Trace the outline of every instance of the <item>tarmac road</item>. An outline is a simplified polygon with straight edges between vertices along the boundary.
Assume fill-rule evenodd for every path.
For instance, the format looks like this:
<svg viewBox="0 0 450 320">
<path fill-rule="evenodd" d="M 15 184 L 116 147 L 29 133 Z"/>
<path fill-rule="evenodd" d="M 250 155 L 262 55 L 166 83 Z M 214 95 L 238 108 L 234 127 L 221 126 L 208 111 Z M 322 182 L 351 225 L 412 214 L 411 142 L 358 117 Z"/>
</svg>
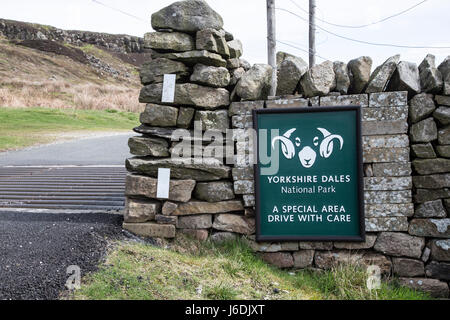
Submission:
<svg viewBox="0 0 450 320">
<path fill-rule="evenodd" d="M 127 143 L 130 136 L 137 135 L 134 133 L 118 133 L 108 136 L 83 138 L 82 139 L 29 148 L 18 151 L 0 152 L 0 166 L 29 166 L 52 165 L 74 165 L 78 166 L 87 165 L 124 165 L 125 159 L 131 157 Z"/>
<path fill-rule="evenodd" d="M 0 299 L 56 299 L 64 289 L 68 276 L 66 272 L 68 266 L 75 265 L 80 267 L 82 276 L 95 268 L 106 251 L 110 240 L 125 238 L 122 228 L 122 215 L 104 212 L 89 212 L 79 213 L 63 211 L 27 210 L 9 210 L 0 208 Z M 0 166 L 57 166 L 61 165 L 90 166 L 124 165 L 125 159 L 131 156 L 128 151 L 127 140 L 133 133 L 120 134 L 104 137 L 86 138 L 78 140 L 30 148 L 19 151 L 0 153 Z"/>
<path fill-rule="evenodd" d="M 110 240 L 124 238 L 121 227 L 122 221 L 122 216 L 117 214 L 99 213 L 85 213 L 69 214 L 21 212 L 4 212 L 0 210 L 0 299 L 27 300 L 57 299 L 60 292 L 64 290 L 68 276 L 66 272 L 68 266 L 75 265 L 80 267 L 82 275 L 95 269 L 107 249 L 107 245 Z"/>
</svg>

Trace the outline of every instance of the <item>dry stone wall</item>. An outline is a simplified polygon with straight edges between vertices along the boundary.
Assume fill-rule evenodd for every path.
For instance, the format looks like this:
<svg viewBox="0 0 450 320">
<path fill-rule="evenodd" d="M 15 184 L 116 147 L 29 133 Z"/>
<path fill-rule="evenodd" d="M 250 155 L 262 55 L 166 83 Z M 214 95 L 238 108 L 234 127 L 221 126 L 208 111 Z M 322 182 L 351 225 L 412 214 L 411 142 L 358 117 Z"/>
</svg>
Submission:
<svg viewBox="0 0 450 320">
<path fill-rule="evenodd" d="M 343 262 L 377 265 L 383 274 L 398 276 L 402 284 L 426 291 L 437 297 L 448 297 L 450 276 L 449 162 L 450 58 L 435 68 L 433 56 L 428 55 L 420 65 L 401 61 L 399 56 L 391 57 L 373 71 L 371 57 L 361 57 L 348 62 L 325 62 L 308 69 L 304 60 L 285 53 L 278 53 L 278 97 L 267 97 L 273 70 L 267 65 L 250 65 L 242 59 L 242 44 L 223 28 L 223 20 L 203 0 L 187 0 L 176 3 L 152 15 L 152 26 L 157 31 L 145 35 L 144 46 L 155 51 L 153 59 L 142 67 L 141 76 L 143 86 L 139 100 L 148 104 L 140 119 L 142 124 L 134 130 L 142 136 L 130 138 L 130 152 L 136 156 L 126 161 L 128 172 L 126 188 L 127 200 L 123 228 L 145 237 L 173 238 L 180 234 L 186 234 L 199 240 L 220 241 L 242 237 L 264 260 L 281 268 L 317 268 L 326 269 Z M 249 161 L 253 155 L 251 134 L 245 130 L 252 127 L 252 109 L 319 106 L 359 105 L 362 109 L 366 241 L 362 243 L 348 242 L 301 242 L 256 243 L 255 236 L 253 167 Z M 171 168 L 170 190 L 168 199 L 157 198 L 157 182 L 158 168 Z M 174 103 L 161 103 L 164 74 L 176 74 Z M 202 19 L 192 19 L 193 12 L 202 13 Z"/>
</svg>

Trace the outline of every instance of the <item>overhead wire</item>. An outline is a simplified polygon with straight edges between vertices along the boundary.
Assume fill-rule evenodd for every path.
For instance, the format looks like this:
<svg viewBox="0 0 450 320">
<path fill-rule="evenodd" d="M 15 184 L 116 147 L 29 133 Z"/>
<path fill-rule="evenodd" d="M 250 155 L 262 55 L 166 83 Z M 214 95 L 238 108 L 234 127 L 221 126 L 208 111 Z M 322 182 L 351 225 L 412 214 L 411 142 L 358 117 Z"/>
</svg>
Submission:
<svg viewBox="0 0 450 320">
<path fill-rule="evenodd" d="M 316 17 L 317 20 L 322 22 L 336 27 L 347 28 L 363 28 L 375 25 L 383 22 L 406 13 L 428 1 L 429 0 L 424 0 L 412 6 L 395 14 L 393 14 L 377 21 L 372 22 L 367 24 L 359 25 L 345 25 L 333 23 L 320 18 Z M 303 12 L 307 14 L 309 14 L 309 12 L 296 3 L 294 0 L 290 0 L 290 2 Z"/>
<path fill-rule="evenodd" d="M 378 43 L 355 39 L 335 33 L 324 28 L 318 25 L 315 27 L 325 32 L 340 38 L 350 41 L 369 45 L 376 46 L 395 47 L 400 48 L 423 49 L 450 49 L 450 46 L 420 46 L 400 45 L 384 43 Z M 305 18 L 287 9 L 277 7 L 275 9 L 286 12 L 304 21 L 310 25 L 311 23 Z"/>
</svg>

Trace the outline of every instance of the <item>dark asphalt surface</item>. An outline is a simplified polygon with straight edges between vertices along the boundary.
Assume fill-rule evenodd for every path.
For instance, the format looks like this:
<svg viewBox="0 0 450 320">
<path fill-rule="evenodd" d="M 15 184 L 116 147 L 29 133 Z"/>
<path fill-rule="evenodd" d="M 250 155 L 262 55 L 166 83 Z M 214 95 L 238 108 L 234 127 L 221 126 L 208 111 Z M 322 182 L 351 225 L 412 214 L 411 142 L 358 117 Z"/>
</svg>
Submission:
<svg viewBox="0 0 450 320">
<path fill-rule="evenodd" d="M 125 159 L 132 156 L 129 152 L 128 141 L 129 137 L 137 135 L 134 133 L 125 133 L 110 136 L 86 138 L 72 141 L 41 146 L 29 148 L 17 151 L 3 152 L 0 153 L 0 166 L 25 166 L 48 165 L 74 165 L 78 166 L 85 165 L 124 165 Z"/>
<path fill-rule="evenodd" d="M 103 213 L 81 213 L 73 214 L 8 212 L 4 212 L 0 211 L 0 299 L 57 299 L 60 293 L 64 290 L 67 277 L 66 270 L 69 265 L 79 265 L 82 275 L 94 270 L 105 253 L 109 240 L 124 238 L 121 227 L 122 221 L 122 215 Z"/>
</svg>

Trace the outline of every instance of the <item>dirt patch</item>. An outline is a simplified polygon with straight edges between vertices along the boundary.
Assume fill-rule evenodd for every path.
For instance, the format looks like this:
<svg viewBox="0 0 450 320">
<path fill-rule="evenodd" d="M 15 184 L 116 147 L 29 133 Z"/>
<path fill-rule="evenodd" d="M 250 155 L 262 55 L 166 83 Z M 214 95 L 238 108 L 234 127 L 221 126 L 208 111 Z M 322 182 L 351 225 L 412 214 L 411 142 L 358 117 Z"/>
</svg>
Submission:
<svg viewBox="0 0 450 320">
<path fill-rule="evenodd" d="M 67 47 L 58 43 L 58 42 L 47 40 L 24 40 L 15 44 L 23 46 L 41 51 L 54 53 L 59 55 L 63 55 L 68 57 L 75 61 L 80 62 L 84 64 L 89 64 L 88 60 L 82 50 L 75 48 Z"/>
<path fill-rule="evenodd" d="M 116 53 L 111 52 L 112 54 L 124 62 L 135 66 L 140 67 L 144 62 L 152 60 L 151 57 L 151 52 L 135 53 Z"/>
</svg>

